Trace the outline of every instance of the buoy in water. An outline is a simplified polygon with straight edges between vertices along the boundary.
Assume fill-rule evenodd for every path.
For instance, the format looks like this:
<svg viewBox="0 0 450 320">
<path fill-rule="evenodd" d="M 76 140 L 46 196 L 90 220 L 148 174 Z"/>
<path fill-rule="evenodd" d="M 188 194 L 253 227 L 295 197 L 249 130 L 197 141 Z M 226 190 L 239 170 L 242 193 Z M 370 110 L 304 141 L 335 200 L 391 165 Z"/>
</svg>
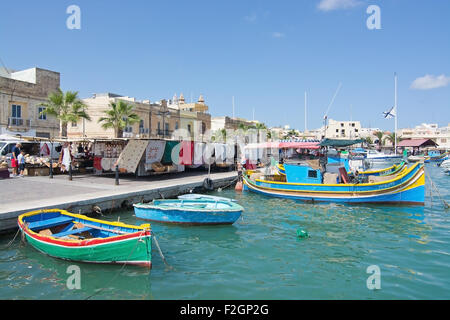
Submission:
<svg viewBox="0 0 450 320">
<path fill-rule="evenodd" d="M 236 184 L 235 189 L 237 191 L 241 191 L 243 190 L 243 186 L 242 181 L 238 181 Z"/>
<path fill-rule="evenodd" d="M 308 231 L 306 231 L 302 229 L 298 229 L 297 232 L 297 237 L 300 238 L 307 238 L 309 236 L 307 232 Z"/>
</svg>

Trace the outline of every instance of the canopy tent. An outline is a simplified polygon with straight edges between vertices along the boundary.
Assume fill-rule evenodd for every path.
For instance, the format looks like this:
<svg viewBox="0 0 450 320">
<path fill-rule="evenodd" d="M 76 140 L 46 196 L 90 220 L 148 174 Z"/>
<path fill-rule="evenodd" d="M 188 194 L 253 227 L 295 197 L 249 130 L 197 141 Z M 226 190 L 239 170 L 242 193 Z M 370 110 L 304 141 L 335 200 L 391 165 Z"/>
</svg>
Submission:
<svg viewBox="0 0 450 320">
<path fill-rule="evenodd" d="M 404 140 L 398 143 L 397 147 L 411 147 L 416 148 L 431 147 L 435 147 L 439 145 L 432 140 L 430 139 L 407 139 L 409 140 Z"/>
<path fill-rule="evenodd" d="M 292 141 L 294 142 L 272 142 L 249 144 L 244 147 L 247 149 L 262 149 L 266 148 L 285 149 L 291 149 L 289 148 L 298 149 L 319 149 L 320 147 L 318 142 L 298 142 Z"/>
<path fill-rule="evenodd" d="M 325 139 L 320 143 L 321 148 L 322 147 L 328 146 L 335 147 L 347 147 L 356 144 L 364 142 L 364 140 L 360 139 L 355 140 L 335 139 L 327 139 L 329 138 Z"/>
</svg>

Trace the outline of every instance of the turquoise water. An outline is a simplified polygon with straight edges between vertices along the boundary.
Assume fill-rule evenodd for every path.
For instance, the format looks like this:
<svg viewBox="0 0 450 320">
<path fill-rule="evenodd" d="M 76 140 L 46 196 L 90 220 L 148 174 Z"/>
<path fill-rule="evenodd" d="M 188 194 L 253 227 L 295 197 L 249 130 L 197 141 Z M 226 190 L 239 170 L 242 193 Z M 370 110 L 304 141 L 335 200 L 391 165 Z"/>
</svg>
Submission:
<svg viewBox="0 0 450 320">
<path fill-rule="evenodd" d="M 62 261 L 44 255 L 17 239 L 9 249 L 0 249 L 0 299 L 84 299 L 94 294 L 90 299 L 450 299 L 450 211 L 445 211 L 439 197 L 434 194 L 432 202 L 427 178 L 426 207 L 354 206 L 331 204 L 309 204 L 261 196 L 253 193 L 236 193 L 231 189 L 211 194 L 236 198 L 246 209 L 241 219 L 231 226 L 182 227 L 153 223 L 152 228 L 171 268 L 166 267 L 153 245 L 153 267 L 150 273 L 143 269 L 129 266 L 95 265 Z M 450 204 L 450 177 L 445 175 L 441 169 L 432 164 L 427 166 L 427 170 L 444 199 Z M 366 283 L 369 276 L 365 269 L 372 265 L 378 265 L 381 271 L 381 290 L 368 290 Z M 81 289 L 69 290 L 66 285 L 68 277 L 67 268 L 72 264 L 79 265 L 81 273 Z M 134 224 L 144 223 L 132 216 L 133 211 L 124 211 L 107 216 L 106 220 L 118 220 Z M 0 247 L 4 248 L 15 234 L 0 236 Z M 311 237 L 297 240 L 296 231 L 300 228 L 307 231 Z"/>
</svg>

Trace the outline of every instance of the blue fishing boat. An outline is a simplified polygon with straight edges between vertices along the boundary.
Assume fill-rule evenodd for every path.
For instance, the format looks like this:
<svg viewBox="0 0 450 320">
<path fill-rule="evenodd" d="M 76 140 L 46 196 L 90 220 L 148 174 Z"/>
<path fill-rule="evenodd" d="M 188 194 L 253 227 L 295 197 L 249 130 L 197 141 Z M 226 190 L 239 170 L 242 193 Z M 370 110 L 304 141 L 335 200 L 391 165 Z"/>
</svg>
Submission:
<svg viewBox="0 0 450 320">
<path fill-rule="evenodd" d="M 234 199 L 223 197 L 208 195 L 201 194 L 197 194 L 189 193 L 191 194 L 186 194 L 178 196 L 178 199 L 187 200 L 212 200 L 227 201 L 231 201 L 236 202 L 236 200 Z"/>
<path fill-rule="evenodd" d="M 168 199 L 166 200 L 153 200 L 153 202 L 146 204 L 139 203 L 133 205 L 136 217 L 147 220 L 160 222 L 171 223 L 197 225 L 201 225 L 206 224 L 210 225 L 221 224 L 232 224 L 238 220 L 244 210 L 244 208 L 235 202 L 231 201 L 204 199 L 192 199 L 188 200 L 178 199 Z"/>
<path fill-rule="evenodd" d="M 425 173 L 423 164 L 417 163 L 395 175 L 381 176 L 369 176 L 367 183 L 356 179 L 351 179 L 344 168 L 340 168 L 339 174 L 322 173 L 321 168 L 314 168 L 305 163 L 284 163 L 285 175 L 265 175 L 248 170 L 244 175 L 244 190 L 256 192 L 264 195 L 313 202 L 371 203 L 384 203 L 407 204 L 424 205 L 425 197 Z"/>
</svg>

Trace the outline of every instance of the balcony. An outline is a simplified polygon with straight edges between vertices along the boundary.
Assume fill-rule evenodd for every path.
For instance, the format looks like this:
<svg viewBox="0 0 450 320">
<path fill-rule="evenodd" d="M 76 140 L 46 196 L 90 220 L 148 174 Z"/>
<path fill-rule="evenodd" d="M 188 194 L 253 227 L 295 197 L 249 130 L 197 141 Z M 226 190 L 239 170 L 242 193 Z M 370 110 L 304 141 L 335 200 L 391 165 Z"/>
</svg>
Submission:
<svg viewBox="0 0 450 320">
<path fill-rule="evenodd" d="M 163 130 L 157 129 L 156 132 L 158 136 L 162 136 L 169 137 L 172 133 L 174 131 L 167 130 Z"/>
<path fill-rule="evenodd" d="M 147 128 L 139 128 L 139 134 L 149 134 L 149 129 Z"/>
<path fill-rule="evenodd" d="M 17 118 L 13 117 L 9 117 L 8 120 L 8 127 L 11 128 L 24 128 L 28 129 L 31 128 L 31 120 L 29 119 Z"/>
</svg>

